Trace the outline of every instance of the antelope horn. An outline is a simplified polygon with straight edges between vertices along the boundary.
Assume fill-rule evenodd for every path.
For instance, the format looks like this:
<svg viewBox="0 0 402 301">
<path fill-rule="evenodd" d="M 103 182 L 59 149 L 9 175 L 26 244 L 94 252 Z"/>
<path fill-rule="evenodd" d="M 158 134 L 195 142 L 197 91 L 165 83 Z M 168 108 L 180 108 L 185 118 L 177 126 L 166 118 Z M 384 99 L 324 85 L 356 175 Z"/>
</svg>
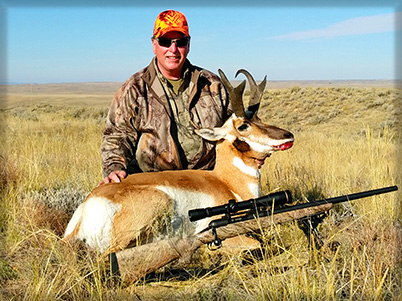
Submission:
<svg viewBox="0 0 402 301">
<path fill-rule="evenodd" d="M 246 70 L 244 69 L 239 69 L 236 74 L 236 78 L 239 73 L 243 73 L 246 77 L 248 80 L 250 87 L 250 93 L 249 104 L 247 110 L 245 110 L 245 118 L 250 119 L 255 115 L 259 108 L 261 99 L 266 85 L 267 80 L 267 76 L 265 76 L 262 82 L 258 85 L 256 83 L 254 79 L 250 73 Z"/>
<path fill-rule="evenodd" d="M 243 93 L 245 88 L 246 82 L 245 80 L 238 85 L 238 86 L 234 88 L 230 83 L 223 71 L 220 69 L 218 69 L 219 74 L 222 82 L 229 94 L 229 98 L 231 103 L 233 112 L 238 116 L 241 117 L 245 117 L 245 111 L 243 103 Z"/>
</svg>

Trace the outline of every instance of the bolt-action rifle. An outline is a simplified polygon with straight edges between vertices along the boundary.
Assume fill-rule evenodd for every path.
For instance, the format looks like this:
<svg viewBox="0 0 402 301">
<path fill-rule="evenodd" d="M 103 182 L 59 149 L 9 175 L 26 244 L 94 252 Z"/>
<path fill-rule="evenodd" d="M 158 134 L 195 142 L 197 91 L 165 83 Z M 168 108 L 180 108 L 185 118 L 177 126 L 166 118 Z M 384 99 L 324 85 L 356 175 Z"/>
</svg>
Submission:
<svg viewBox="0 0 402 301">
<path fill-rule="evenodd" d="M 211 221 L 207 230 L 211 230 L 215 238 L 212 244 L 218 247 L 221 246 L 222 241 L 217 234 L 216 229 L 230 224 L 268 216 L 309 208 L 316 207 L 323 205 L 329 204 L 333 205 L 362 198 L 391 192 L 397 190 L 397 186 L 392 186 L 366 191 L 315 201 L 293 205 L 289 205 L 293 200 L 291 192 L 287 190 L 274 193 L 258 198 L 240 202 L 231 199 L 227 204 L 219 206 L 191 210 L 188 212 L 190 221 L 196 221 L 208 217 L 223 215 L 223 217 Z M 327 211 L 320 211 L 304 217 L 298 218 L 299 226 L 309 239 L 312 235 L 317 248 L 321 248 L 324 244 L 318 233 L 317 227 L 328 215 Z"/>
<path fill-rule="evenodd" d="M 138 246 L 130 249 L 126 249 L 116 253 L 116 257 L 121 274 L 126 280 L 133 281 L 177 259 L 185 263 L 202 244 L 213 244 L 217 246 L 221 245 L 222 240 L 262 229 L 272 225 L 297 220 L 308 237 L 314 236 L 317 248 L 324 245 L 317 232 L 317 227 L 324 219 L 331 208 L 335 204 L 391 192 L 398 190 L 396 185 L 387 187 L 310 202 L 292 205 L 292 194 L 288 191 L 281 191 L 258 198 L 240 202 L 230 200 L 227 204 L 220 206 L 194 209 L 189 211 L 189 217 L 191 221 L 196 221 L 207 217 L 222 216 L 211 221 L 205 230 L 195 235 L 184 237 L 175 237 Z"/>
</svg>

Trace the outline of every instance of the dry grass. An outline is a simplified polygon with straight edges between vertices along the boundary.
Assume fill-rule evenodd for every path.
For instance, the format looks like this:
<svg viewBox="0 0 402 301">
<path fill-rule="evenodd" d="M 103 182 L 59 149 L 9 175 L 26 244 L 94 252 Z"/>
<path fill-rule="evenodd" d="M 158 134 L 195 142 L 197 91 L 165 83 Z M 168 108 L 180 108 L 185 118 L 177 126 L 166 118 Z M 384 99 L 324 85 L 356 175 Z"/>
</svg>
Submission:
<svg viewBox="0 0 402 301">
<path fill-rule="evenodd" d="M 402 238 L 401 198 L 399 192 L 355 201 L 337 206 L 319 228 L 326 244 L 320 251 L 309 247 L 305 237 L 294 222 L 263 230 L 264 251 L 261 256 L 247 254 L 242 258 L 221 256 L 202 248 L 188 268 L 179 272 L 168 266 L 134 284 L 114 283 L 103 258 L 87 250 L 81 245 L 67 246 L 60 239 L 72 211 L 101 178 L 101 164 L 99 149 L 107 104 L 101 104 L 86 92 L 79 95 L 84 101 L 81 106 L 62 104 L 53 90 L 41 94 L 42 101 L 30 100 L 27 105 L 21 97 L 24 93 L 16 93 L 9 97 L 9 106 L 0 113 L 6 121 L 2 126 L 6 135 L 1 136 L 0 167 L 1 206 L 0 211 L 0 299 L 75 300 L 89 299 L 112 300 L 164 300 L 168 299 L 191 300 L 275 300 L 279 299 L 302 300 L 364 299 L 385 300 L 401 300 L 402 256 L 400 249 Z M 277 190 L 290 189 L 298 199 L 328 197 L 396 184 L 401 187 L 401 173 L 397 163 L 401 156 L 401 138 L 398 130 L 400 115 L 397 90 L 389 88 L 328 88 L 292 87 L 265 93 L 260 116 L 270 122 L 291 129 L 296 135 L 296 144 L 290 151 L 275 154 L 267 162 L 262 171 L 263 189 L 266 193 Z M 62 97 L 78 100 L 78 95 L 66 95 Z M 101 100 L 111 96 L 99 92 Z M 51 100 L 46 98 L 47 93 L 53 95 Z M 336 250 L 330 247 L 338 243 Z"/>
</svg>

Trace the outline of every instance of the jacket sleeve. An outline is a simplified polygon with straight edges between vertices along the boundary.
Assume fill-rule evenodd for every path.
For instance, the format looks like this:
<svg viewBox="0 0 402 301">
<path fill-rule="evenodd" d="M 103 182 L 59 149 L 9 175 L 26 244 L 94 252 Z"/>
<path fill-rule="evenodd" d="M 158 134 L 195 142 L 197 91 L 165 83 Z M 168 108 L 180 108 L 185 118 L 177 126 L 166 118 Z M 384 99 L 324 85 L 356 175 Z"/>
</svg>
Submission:
<svg viewBox="0 0 402 301">
<path fill-rule="evenodd" d="M 101 146 L 101 151 L 103 174 L 105 177 L 113 171 L 120 170 L 125 170 L 134 156 L 138 138 L 138 133 L 134 126 L 137 123 L 133 120 L 136 118 L 135 105 L 136 93 L 131 89 L 126 89 L 123 85 L 117 92 L 114 97 L 109 110 L 103 135 L 103 140 Z"/>
</svg>

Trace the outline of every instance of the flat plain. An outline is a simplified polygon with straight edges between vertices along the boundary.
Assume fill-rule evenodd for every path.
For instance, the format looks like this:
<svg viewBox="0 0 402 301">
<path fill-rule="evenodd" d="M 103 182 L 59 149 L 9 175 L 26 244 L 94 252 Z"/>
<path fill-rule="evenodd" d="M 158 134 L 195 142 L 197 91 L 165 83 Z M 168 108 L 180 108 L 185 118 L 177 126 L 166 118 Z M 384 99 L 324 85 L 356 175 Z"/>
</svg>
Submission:
<svg viewBox="0 0 402 301">
<path fill-rule="evenodd" d="M 320 250 L 312 249 L 296 223 L 278 225 L 262 231 L 261 239 L 264 243 L 260 257 L 249 254 L 234 256 L 211 251 L 204 247 L 199 250 L 190 265 L 181 269 L 168 266 L 134 283 L 116 283 L 110 278 L 104 258 L 78 248 L 66 246 L 61 237 L 72 212 L 102 177 L 99 149 L 108 106 L 121 83 L 72 83 L 68 84 L 34 84 L 1 86 L 0 109 L 2 135 L 0 137 L 0 198 L 0 299 L 73 300 L 91 299 L 108 300 L 124 299 L 157 300 L 279 300 L 398 300 L 402 294 L 402 255 L 400 251 L 402 241 L 401 192 L 397 192 L 342 204 L 333 209 L 319 228 L 326 245 Z M 269 82 L 258 114 L 264 121 L 291 130 L 297 138 L 294 147 L 286 152 L 277 153 L 267 160 L 261 171 L 263 194 L 286 189 L 290 189 L 298 201 L 312 200 L 393 185 L 401 186 L 401 94 L 393 81 L 275 81 Z"/>
</svg>

